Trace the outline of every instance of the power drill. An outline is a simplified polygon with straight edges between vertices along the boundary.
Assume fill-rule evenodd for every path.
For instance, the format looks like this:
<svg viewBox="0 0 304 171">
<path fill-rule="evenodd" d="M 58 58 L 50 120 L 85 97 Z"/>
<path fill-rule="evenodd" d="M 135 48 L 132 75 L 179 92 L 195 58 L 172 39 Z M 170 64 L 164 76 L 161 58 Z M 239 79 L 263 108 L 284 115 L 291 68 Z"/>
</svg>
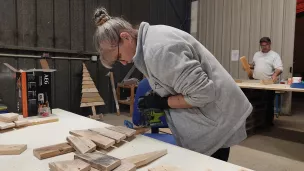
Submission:
<svg viewBox="0 0 304 171">
<path fill-rule="evenodd" d="M 149 127 L 158 126 L 160 126 L 164 125 L 164 124 L 161 119 L 161 117 L 165 116 L 165 112 L 163 110 L 152 108 L 148 109 L 140 109 L 140 126 Z M 144 95 L 147 96 L 155 94 L 156 93 L 152 91 L 154 90 L 151 90 Z"/>
</svg>

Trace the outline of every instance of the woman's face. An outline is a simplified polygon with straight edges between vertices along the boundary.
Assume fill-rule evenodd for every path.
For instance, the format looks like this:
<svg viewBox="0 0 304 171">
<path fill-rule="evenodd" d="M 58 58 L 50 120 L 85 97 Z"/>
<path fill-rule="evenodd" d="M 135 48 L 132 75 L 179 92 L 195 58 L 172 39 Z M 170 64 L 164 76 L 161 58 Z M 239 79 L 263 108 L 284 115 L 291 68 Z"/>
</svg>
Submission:
<svg viewBox="0 0 304 171">
<path fill-rule="evenodd" d="M 120 32 L 120 39 L 119 44 L 117 41 L 117 44 L 113 46 L 110 45 L 105 43 L 104 43 L 100 45 L 104 48 L 102 49 L 107 49 L 105 53 L 102 55 L 105 55 L 108 62 L 107 63 L 113 64 L 117 61 L 124 65 L 127 65 L 128 63 L 132 63 L 132 60 L 136 52 L 136 39 L 133 38 L 130 34 L 126 32 L 122 32 L 121 34 Z"/>
</svg>

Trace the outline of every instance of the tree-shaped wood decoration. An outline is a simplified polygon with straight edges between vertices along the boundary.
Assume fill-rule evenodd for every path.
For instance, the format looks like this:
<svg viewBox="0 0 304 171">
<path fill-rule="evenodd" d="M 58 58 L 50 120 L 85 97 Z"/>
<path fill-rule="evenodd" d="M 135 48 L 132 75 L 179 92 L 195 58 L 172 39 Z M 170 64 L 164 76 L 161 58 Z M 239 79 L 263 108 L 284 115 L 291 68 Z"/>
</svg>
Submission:
<svg viewBox="0 0 304 171">
<path fill-rule="evenodd" d="M 99 94 L 99 93 L 84 63 L 83 64 L 83 73 L 82 90 L 82 94 L 81 103 L 80 107 L 91 107 L 92 111 L 92 115 L 89 116 L 90 118 L 98 120 L 98 119 L 102 120 L 103 118 L 103 114 L 98 114 L 97 116 L 95 106 L 98 106 L 105 105 L 104 101 Z"/>
</svg>

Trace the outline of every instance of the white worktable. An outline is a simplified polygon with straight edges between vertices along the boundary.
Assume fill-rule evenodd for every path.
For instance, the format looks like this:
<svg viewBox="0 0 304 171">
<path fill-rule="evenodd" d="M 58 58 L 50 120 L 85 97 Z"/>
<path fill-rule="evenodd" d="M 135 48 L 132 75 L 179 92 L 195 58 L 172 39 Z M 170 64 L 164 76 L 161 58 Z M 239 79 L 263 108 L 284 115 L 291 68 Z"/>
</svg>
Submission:
<svg viewBox="0 0 304 171">
<path fill-rule="evenodd" d="M 0 135 L 0 144 L 27 144 L 28 146 L 27 150 L 20 155 L 10 156 L 0 156 L 0 171 L 45 171 L 49 170 L 48 163 L 54 161 L 73 160 L 74 153 L 67 154 L 47 159 L 40 160 L 33 156 L 33 149 L 54 144 L 65 142 L 70 130 L 94 128 L 95 127 L 104 127 L 110 125 L 84 117 L 59 109 L 54 109 L 53 113 L 59 117 L 59 122 L 33 126 L 1 134 Z M 134 155 L 152 151 L 166 149 L 168 150 L 168 154 L 147 166 L 137 170 L 141 171 L 147 171 L 147 168 L 164 164 L 176 165 L 185 171 L 205 171 L 209 170 L 216 171 L 250 171 L 248 169 L 218 160 L 212 158 L 198 153 L 150 138 L 139 134 L 135 139 L 122 145 L 118 148 L 111 151 L 108 154 L 118 158 L 122 158 Z"/>
</svg>

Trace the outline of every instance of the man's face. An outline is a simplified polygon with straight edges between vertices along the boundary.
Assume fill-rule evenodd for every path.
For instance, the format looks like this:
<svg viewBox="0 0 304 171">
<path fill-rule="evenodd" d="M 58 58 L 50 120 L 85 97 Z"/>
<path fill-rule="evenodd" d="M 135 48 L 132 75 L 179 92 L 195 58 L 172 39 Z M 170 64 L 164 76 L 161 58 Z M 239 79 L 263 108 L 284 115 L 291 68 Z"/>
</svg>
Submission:
<svg viewBox="0 0 304 171">
<path fill-rule="evenodd" d="M 261 44 L 260 42 L 261 51 L 264 53 L 268 53 L 271 49 L 271 43 L 263 42 Z"/>
</svg>

